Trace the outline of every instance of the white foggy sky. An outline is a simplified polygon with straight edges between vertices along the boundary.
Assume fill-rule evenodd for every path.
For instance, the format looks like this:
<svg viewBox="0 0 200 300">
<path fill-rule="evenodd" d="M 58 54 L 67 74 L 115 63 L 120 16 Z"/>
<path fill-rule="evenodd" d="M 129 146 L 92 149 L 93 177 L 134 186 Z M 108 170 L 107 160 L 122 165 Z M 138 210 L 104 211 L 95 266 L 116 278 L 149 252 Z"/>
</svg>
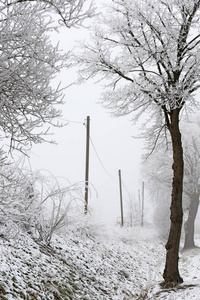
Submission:
<svg viewBox="0 0 200 300">
<path fill-rule="evenodd" d="M 61 107 L 62 111 L 63 119 L 81 123 L 70 123 L 66 126 L 62 128 L 51 128 L 54 133 L 53 139 L 55 139 L 58 145 L 43 144 L 39 145 L 34 145 L 31 151 L 31 163 L 32 169 L 45 169 L 50 171 L 56 176 L 66 177 L 72 183 L 84 181 L 85 175 L 86 128 L 83 123 L 89 115 L 91 119 L 90 128 L 90 135 L 99 156 L 106 170 L 104 170 L 99 161 L 91 144 L 90 145 L 90 164 L 89 179 L 99 194 L 97 199 L 96 194 L 93 189 L 89 204 L 97 218 L 97 219 L 114 223 L 120 215 L 118 170 L 121 169 L 123 182 L 131 195 L 135 195 L 137 201 L 138 195 L 138 191 L 141 187 L 142 183 L 139 179 L 139 172 L 141 157 L 142 140 L 132 138 L 137 132 L 136 127 L 129 121 L 132 117 L 111 118 L 109 113 L 97 103 L 101 93 L 101 85 L 88 82 L 79 86 L 73 86 L 65 90 L 65 104 Z M 87 39 L 86 29 L 72 29 L 68 30 L 63 27 L 58 36 L 56 33 L 54 38 L 60 40 L 60 47 L 66 50 L 73 47 L 74 41 L 85 36 Z M 75 74 L 73 70 L 64 70 L 57 79 L 62 81 L 62 86 L 66 86 L 75 79 Z M 128 194 L 123 187 L 124 206 L 128 200 Z M 111 175 L 109 176 L 106 171 Z"/>
</svg>

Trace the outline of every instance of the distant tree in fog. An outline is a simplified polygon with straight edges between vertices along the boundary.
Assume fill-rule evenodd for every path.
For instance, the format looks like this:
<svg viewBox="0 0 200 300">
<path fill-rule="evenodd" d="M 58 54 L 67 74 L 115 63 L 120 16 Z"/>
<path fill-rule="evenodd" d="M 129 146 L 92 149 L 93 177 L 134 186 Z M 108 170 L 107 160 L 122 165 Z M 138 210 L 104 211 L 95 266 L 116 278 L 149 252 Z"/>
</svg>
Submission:
<svg viewBox="0 0 200 300">
<path fill-rule="evenodd" d="M 185 235 L 185 239 L 184 248 L 186 249 L 195 247 L 194 237 L 195 229 L 195 221 L 199 206 L 200 188 L 200 143 L 199 130 L 199 126 L 192 126 L 189 124 L 184 124 L 184 130 L 185 136 L 183 144 L 184 150 L 184 160 L 185 164 L 184 171 L 184 189 L 183 187 L 184 195 L 184 206 L 186 213 L 187 211 L 187 216 L 186 221 L 184 225 Z"/>
<path fill-rule="evenodd" d="M 155 148 L 153 153 L 149 156 L 147 160 L 145 160 L 142 166 L 142 175 L 146 183 L 146 189 L 150 198 L 150 200 L 154 209 L 154 222 L 162 238 L 167 239 L 169 233 L 170 225 L 170 202 L 172 179 L 172 170 L 171 166 L 172 162 L 172 152 L 171 147 L 166 148 L 165 144 Z"/>
<path fill-rule="evenodd" d="M 183 132 L 184 165 L 183 197 L 183 209 L 185 216 L 185 222 L 184 226 L 185 236 L 184 248 L 186 249 L 195 247 L 194 236 L 194 226 L 195 220 L 198 210 L 199 204 L 200 188 L 199 184 L 200 180 L 200 150 L 199 125 L 195 123 L 185 123 L 183 122 L 181 127 Z M 155 210 L 154 219 L 162 235 L 165 237 L 169 230 L 170 203 L 169 199 L 171 191 L 171 186 L 172 170 L 169 163 L 172 161 L 172 150 L 170 145 L 168 143 L 168 149 L 165 144 L 155 149 L 154 153 L 148 157 L 148 159 L 144 164 L 143 169 L 143 173 L 147 183 L 146 186 L 152 201 L 155 206 Z M 162 155 L 164 151 L 165 155 Z"/>
</svg>

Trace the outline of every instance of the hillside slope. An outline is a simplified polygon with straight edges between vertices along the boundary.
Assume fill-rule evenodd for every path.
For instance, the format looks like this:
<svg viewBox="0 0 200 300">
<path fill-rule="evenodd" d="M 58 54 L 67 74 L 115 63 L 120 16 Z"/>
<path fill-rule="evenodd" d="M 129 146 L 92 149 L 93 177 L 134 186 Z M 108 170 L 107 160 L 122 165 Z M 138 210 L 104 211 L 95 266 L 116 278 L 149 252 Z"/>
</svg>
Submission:
<svg viewBox="0 0 200 300">
<path fill-rule="evenodd" d="M 87 223 L 82 226 L 75 225 L 67 228 L 65 234 L 54 236 L 51 247 L 39 244 L 24 233 L 20 233 L 13 239 L 8 241 L 4 238 L 0 237 L 0 299 L 4 300 L 19 299 L 72 299 L 105 300 L 109 299 L 116 300 L 141 299 L 200 299 L 200 287 L 199 283 L 200 273 L 200 248 L 181 253 L 180 270 L 185 282 L 176 289 L 161 291 L 158 283 L 162 281 L 162 273 L 164 268 L 165 256 L 164 244 L 160 241 L 155 232 L 147 228 L 108 228 Z"/>
</svg>

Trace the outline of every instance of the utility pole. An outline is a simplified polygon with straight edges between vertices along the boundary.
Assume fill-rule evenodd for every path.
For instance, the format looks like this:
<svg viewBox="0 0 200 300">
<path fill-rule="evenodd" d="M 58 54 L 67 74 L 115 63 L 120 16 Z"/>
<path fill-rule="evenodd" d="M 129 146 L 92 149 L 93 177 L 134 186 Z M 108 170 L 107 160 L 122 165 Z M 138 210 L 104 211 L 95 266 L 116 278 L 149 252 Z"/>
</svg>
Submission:
<svg viewBox="0 0 200 300">
<path fill-rule="evenodd" d="M 144 223 L 144 180 L 142 183 L 142 213 L 141 224 L 143 227 Z"/>
<path fill-rule="evenodd" d="M 121 176 L 121 170 L 119 170 L 119 181 L 120 195 L 120 201 L 121 215 L 121 226 L 125 225 L 124 224 L 123 213 L 123 204 L 122 195 L 122 191 Z"/>
<path fill-rule="evenodd" d="M 86 131 L 86 158 L 85 175 L 85 200 L 84 213 L 87 214 L 88 210 L 88 193 L 89 177 L 89 153 L 90 131 L 90 118 L 91 117 L 87 116 Z"/>
</svg>

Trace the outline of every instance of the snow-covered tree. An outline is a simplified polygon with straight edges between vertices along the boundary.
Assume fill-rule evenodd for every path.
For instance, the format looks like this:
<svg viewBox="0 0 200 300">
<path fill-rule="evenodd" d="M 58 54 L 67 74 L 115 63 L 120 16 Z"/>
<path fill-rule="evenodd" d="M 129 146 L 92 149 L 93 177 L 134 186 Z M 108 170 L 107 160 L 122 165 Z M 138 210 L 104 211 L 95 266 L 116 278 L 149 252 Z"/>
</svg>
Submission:
<svg viewBox="0 0 200 300">
<path fill-rule="evenodd" d="M 85 18 L 90 17 L 93 12 L 93 7 L 89 2 L 82 0 L 71 0 L 73 1 L 57 0 L 50 1 L 42 0 L 4 0 L 0 2 L 0 92 L 1 96 L 0 107 L 0 121 L 1 139 L 9 138 L 10 142 L 10 147 L 22 150 L 25 146 L 43 141 L 45 136 L 49 131 L 49 125 L 62 113 L 54 106 L 62 103 L 62 91 L 59 87 L 53 88 L 52 81 L 61 68 L 67 66 L 67 56 L 60 52 L 58 46 L 53 45 L 50 38 L 50 34 L 52 30 L 58 30 L 61 25 L 69 27 L 74 26 L 80 26 L 82 22 Z M 41 129 L 44 124 L 47 124 L 45 128 Z M 58 125 L 56 121 L 53 125 Z"/>
<path fill-rule="evenodd" d="M 30 225 L 37 214 L 35 212 L 35 198 L 36 194 L 33 188 L 35 182 L 35 178 L 31 172 L 23 170 L 20 165 L 17 163 L 12 165 L 6 164 L 0 165 L 0 232 L 1 236 L 8 238 L 16 235 L 20 227 L 25 229 L 28 233 L 30 229 Z"/>
<path fill-rule="evenodd" d="M 76 57 L 80 67 L 80 75 L 82 80 L 94 77 L 105 80 L 107 89 L 102 99 L 103 104 L 111 110 L 115 116 L 125 115 L 131 113 L 136 120 L 144 111 L 149 115 L 151 128 L 147 132 L 150 141 L 154 144 L 162 133 L 169 130 L 172 143 L 173 155 L 173 170 L 171 212 L 171 224 L 169 236 L 166 246 L 167 251 L 165 268 L 163 276 L 166 283 L 171 282 L 175 284 L 183 281 L 179 273 L 178 265 L 179 249 L 183 215 L 182 204 L 183 180 L 183 170 L 184 166 L 181 134 L 179 126 L 180 113 L 185 109 L 191 107 L 196 109 L 198 101 L 194 96 L 199 87 L 200 75 L 200 36 L 199 32 L 200 0 L 123 0 L 114 0 L 109 2 L 107 11 L 98 18 L 91 43 L 85 43 L 82 50 Z"/>
</svg>

